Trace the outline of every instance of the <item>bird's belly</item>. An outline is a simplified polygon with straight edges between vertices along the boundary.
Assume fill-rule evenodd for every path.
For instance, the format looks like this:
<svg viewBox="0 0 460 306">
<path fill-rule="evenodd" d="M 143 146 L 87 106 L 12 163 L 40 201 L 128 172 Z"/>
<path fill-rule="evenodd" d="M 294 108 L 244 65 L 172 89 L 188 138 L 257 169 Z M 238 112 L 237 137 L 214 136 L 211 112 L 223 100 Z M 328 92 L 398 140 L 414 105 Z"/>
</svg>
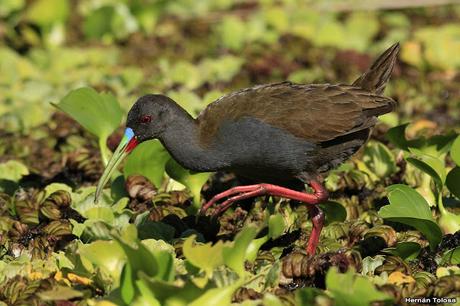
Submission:
<svg viewBox="0 0 460 306">
<path fill-rule="evenodd" d="M 297 175 L 311 168 L 311 153 L 315 150 L 316 146 L 312 143 L 294 136 L 288 132 L 264 123 L 254 118 L 243 118 L 234 122 L 224 122 L 218 132 L 215 145 L 221 151 L 226 149 L 225 153 L 229 161 L 229 169 L 243 176 L 257 180 L 262 181 L 292 180 Z"/>
</svg>

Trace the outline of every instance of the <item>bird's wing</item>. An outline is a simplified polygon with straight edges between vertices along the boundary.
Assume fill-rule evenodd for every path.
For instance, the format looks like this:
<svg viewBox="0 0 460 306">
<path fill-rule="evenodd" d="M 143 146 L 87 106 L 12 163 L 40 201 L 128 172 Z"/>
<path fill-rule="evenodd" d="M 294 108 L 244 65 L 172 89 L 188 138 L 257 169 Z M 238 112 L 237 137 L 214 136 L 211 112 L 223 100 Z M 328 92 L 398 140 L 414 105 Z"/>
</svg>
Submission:
<svg viewBox="0 0 460 306">
<path fill-rule="evenodd" d="M 347 85 L 331 85 L 327 84 L 315 85 L 299 85 L 286 82 L 273 84 L 256 86 L 225 95 L 212 103 L 197 117 L 200 127 L 200 139 L 203 144 L 209 144 L 218 130 L 221 123 L 225 121 L 234 121 L 244 117 L 251 117 L 289 132 L 298 137 L 317 143 L 324 142 L 360 129 L 369 127 L 374 124 L 376 116 L 392 111 L 396 102 L 389 98 L 373 94 L 360 88 Z"/>
</svg>

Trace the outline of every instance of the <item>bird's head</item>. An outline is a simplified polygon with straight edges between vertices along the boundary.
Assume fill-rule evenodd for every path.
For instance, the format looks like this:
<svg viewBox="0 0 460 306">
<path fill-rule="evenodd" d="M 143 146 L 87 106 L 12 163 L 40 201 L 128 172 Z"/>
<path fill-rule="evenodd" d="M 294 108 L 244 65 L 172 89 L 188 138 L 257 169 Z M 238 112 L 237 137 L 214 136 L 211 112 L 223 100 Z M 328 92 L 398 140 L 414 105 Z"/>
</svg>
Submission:
<svg viewBox="0 0 460 306">
<path fill-rule="evenodd" d="M 103 188 L 123 159 L 140 143 L 147 140 L 159 138 L 166 128 L 166 125 L 174 115 L 173 109 L 178 106 L 173 100 L 163 95 L 158 95 L 150 94 L 142 97 L 137 100 L 128 113 L 126 128 L 124 135 L 118 146 L 113 154 L 111 159 L 109 160 L 97 186 L 95 198 L 95 203 L 97 203 Z"/>
</svg>

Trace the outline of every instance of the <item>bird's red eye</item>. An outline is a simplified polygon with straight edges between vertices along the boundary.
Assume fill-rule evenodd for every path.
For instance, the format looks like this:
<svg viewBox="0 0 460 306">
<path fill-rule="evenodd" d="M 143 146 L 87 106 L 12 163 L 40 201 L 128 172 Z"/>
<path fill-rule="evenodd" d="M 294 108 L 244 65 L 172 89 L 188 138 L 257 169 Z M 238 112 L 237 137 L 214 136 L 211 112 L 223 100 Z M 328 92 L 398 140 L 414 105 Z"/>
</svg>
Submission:
<svg viewBox="0 0 460 306">
<path fill-rule="evenodd" d="M 151 122 L 151 118 L 152 119 L 150 115 L 145 115 L 143 116 L 142 116 L 140 121 L 142 122 L 140 123 L 147 123 Z"/>
</svg>

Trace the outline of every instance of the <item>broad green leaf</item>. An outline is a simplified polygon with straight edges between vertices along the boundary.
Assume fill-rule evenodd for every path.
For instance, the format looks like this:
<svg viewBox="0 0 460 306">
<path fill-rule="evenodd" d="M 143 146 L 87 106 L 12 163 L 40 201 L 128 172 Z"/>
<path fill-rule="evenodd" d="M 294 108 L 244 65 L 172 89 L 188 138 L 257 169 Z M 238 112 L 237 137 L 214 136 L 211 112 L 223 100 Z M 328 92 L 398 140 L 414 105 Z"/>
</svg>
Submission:
<svg viewBox="0 0 460 306">
<path fill-rule="evenodd" d="M 446 185 L 450 192 L 454 195 L 459 199 L 460 199 L 460 167 L 454 167 L 448 174 L 446 180 Z"/>
<path fill-rule="evenodd" d="M 270 215 L 268 224 L 269 226 L 269 230 L 268 237 L 273 239 L 277 238 L 282 235 L 285 229 L 285 224 L 283 216 L 280 214 Z"/>
<path fill-rule="evenodd" d="M 443 160 L 437 157 L 422 153 L 421 151 L 414 148 L 409 148 L 410 152 L 415 156 L 406 158 L 406 160 L 422 171 L 426 173 L 432 177 L 435 181 L 438 186 L 439 190 L 441 189 L 445 182 L 446 178 L 446 172 Z"/>
<path fill-rule="evenodd" d="M 26 12 L 26 18 L 32 22 L 38 24 L 43 27 L 48 26 L 54 23 L 60 23 L 65 21 L 69 14 L 69 0 L 38 0 L 33 2 Z"/>
<path fill-rule="evenodd" d="M 52 104 L 69 115 L 90 132 L 100 138 L 105 140 L 120 124 L 122 119 L 123 113 L 115 97 L 107 93 L 98 93 L 93 88 L 84 87 L 72 91 L 68 94 L 57 104 Z"/>
<path fill-rule="evenodd" d="M 415 259 L 418 255 L 421 249 L 421 245 L 415 242 L 401 242 L 396 245 L 396 247 L 384 249 L 383 252 L 386 252 L 400 257 L 405 260 L 411 260 Z"/>
<path fill-rule="evenodd" d="M 325 224 L 327 225 L 333 222 L 341 222 L 345 221 L 347 216 L 347 212 L 345 208 L 342 204 L 339 203 L 334 201 L 327 201 L 320 204 L 319 205 L 319 206 L 323 211 L 325 215 Z"/>
<path fill-rule="evenodd" d="M 139 242 L 134 242 L 135 247 L 125 242 L 114 235 L 114 239 L 118 242 L 118 245 L 123 249 L 125 253 L 132 270 L 133 275 L 137 276 L 140 271 L 144 272 L 146 274 L 151 277 L 156 276 L 159 270 L 159 264 L 156 259 L 152 254 L 146 247 L 146 246 Z"/>
<path fill-rule="evenodd" d="M 22 163 L 18 161 L 14 160 L 11 160 L 0 164 L 0 179 L 12 181 L 16 182 L 18 181 L 24 176 L 29 174 L 29 171 L 27 167 Z"/>
<path fill-rule="evenodd" d="M 194 206 L 197 210 L 200 206 L 201 189 L 208 179 L 211 173 L 193 173 L 189 170 L 185 169 L 180 165 L 172 158 L 166 163 L 166 172 L 170 177 L 186 186 L 191 192 L 193 196 L 194 200 Z"/>
<path fill-rule="evenodd" d="M 386 135 L 387 139 L 393 144 L 400 149 L 407 151 L 409 151 L 409 147 L 419 147 L 423 145 L 424 141 L 420 139 L 412 140 L 407 140 L 405 136 L 405 131 L 409 123 L 406 123 L 389 129 Z"/>
<path fill-rule="evenodd" d="M 224 263 L 223 254 L 223 250 L 227 244 L 220 241 L 213 245 L 210 243 L 202 244 L 194 243 L 195 239 L 194 234 L 185 240 L 183 244 L 183 253 L 187 260 L 193 265 L 205 271 L 208 276 L 211 276 L 214 269 Z"/>
<path fill-rule="evenodd" d="M 144 272 L 140 272 L 139 275 L 140 280 L 137 282 L 141 282 L 142 284 L 139 288 L 143 287 L 149 290 L 162 305 L 169 306 L 169 305 L 173 306 L 184 306 L 188 305 L 203 294 L 204 290 L 208 289 L 208 286 L 203 289 L 198 288 L 194 283 L 189 280 L 187 280 L 183 286 L 179 286 L 175 284 L 147 277 Z"/>
<path fill-rule="evenodd" d="M 409 186 L 400 184 L 397 184 L 387 187 L 390 205 L 383 206 L 379 211 L 379 215 L 383 218 L 392 221 L 403 223 L 412 226 L 424 234 L 430 243 L 430 247 L 433 251 L 442 239 L 442 233 L 439 227 L 433 219 L 429 205 L 423 197 Z"/>
<path fill-rule="evenodd" d="M 155 186 L 160 186 L 164 176 L 166 162 L 170 159 L 170 155 L 164 148 L 158 140 L 151 140 L 139 144 L 128 156 L 124 168 L 124 175 L 126 179 L 129 175 L 138 174 L 144 176 L 150 180 Z"/>
<path fill-rule="evenodd" d="M 112 225 L 115 218 L 115 216 L 111 208 L 109 207 L 101 207 L 97 206 L 89 209 L 85 211 L 82 215 L 86 218 L 93 221 L 102 221 L 110 225 Z"/>
<path fill-rule="evenodd" d="M 451 156 L 455 163 L 460 167 L 460 134 L 454 141 L 451 148 L 450 153 Z"/>
<path fill-rule="evenodd" d="M 246 258 L 246 254 L 248 247 L 251 242 L 256 236 L 257 232 L 256 228 L 251 226 L 252 227 L 245 227 L 235 238 L 232 246 L 228 246 L 224 247 L 222 251 L 224 263 L 229 267 L 235 271 L 240 277 L 243 277 L 245 270 L 244 266 Z"/>
<path fill-rule="evenodd" d="M 449 250 L 443 254 L 441 262 L 443 264 L 455 265 L 459 265 L 460 263 L 460 246 L 456 247 L 456 248 Z"/>
<path fill-rule="evenodd" d="M 216 288 L 207 290 L 204 294 L 188 305 L 190 306 L 214 305 L 225 306 L 231 304 L 232 296 L 236 289 L 240 286 L 242 282 L 239 282 L 232 285 L 221 288 Z"/>
<path fill-rule="evenodd" d="M 118 284 L 121 274 L 121 272 L 126 261 L 126 256 L 122 249 L 116 242 L 112 241 L 107 241 L 99 240 L 88 244 L 84 244 L 80 245 L 78 251 L 80 255 L 91 262 L 95 266 L 104 269 L 112 278 L 115 284 Z"/>
<path fill-rule="evenodd" d="M 350 270 L 345 273 L 339 273 L 335 267 L 333 267 L 327 272 L 326 279 L 326 287 L 333 297 L 337 306 L 368 306 L 375 301 L 385 301 L 392 299 L 386 294 L 377 290 L 372 283 L 366 278 L 355 273 L 354 271 Z"/>
</svg>

